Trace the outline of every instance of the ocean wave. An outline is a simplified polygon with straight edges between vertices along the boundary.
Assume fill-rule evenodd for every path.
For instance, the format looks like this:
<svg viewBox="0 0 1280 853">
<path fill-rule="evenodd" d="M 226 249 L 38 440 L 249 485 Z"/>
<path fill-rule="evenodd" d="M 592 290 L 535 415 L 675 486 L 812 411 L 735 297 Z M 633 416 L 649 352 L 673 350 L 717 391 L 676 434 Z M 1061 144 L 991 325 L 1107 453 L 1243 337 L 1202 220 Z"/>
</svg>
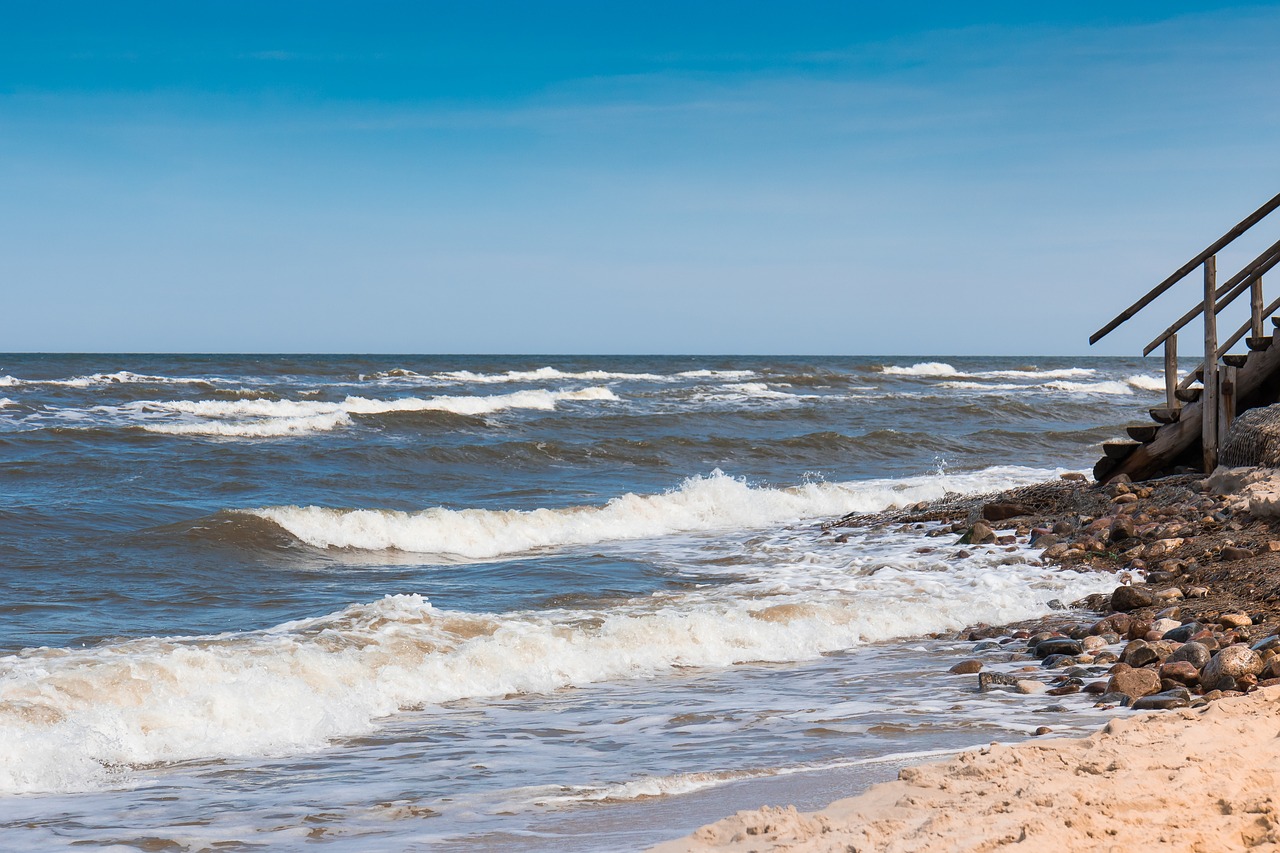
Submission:
<svg viewBox="0 0 1280 853">
<path fill-rule="evenodd" d="M 1147 391 L 1158 391 L 1163 392 L 1165 389 L 1165 381 L 1163 377 L 1152 376 L 1148 375 L 1132 375 L 1125 380 L 1129 385 L 1137 389 Z"/>
<path fill-rule="evenodd" d="M 897 366 L 883 366 L 881 372 L 887 375 L 919 377 L 945 377 L 961 375 L 956 368 L 949 364 L 940 362 L 922 362 L 907 367 Z"/>
<path fill-rule="evenodd" d="M 704 378 L 725 379 L 744 379 L 754 377 L 757 373 L 751 370 L 726 370 L 701 369 L 679 372 L 676 376 L 683 379 L 700 379 Z"/>
<path fill-rule="evenodd" d="M 275 523 L 302 542 L 317 547 L 368 550 L 398 550 L 455 559 L 485 560 L 537 550 L 721 529 L 755 528 L 808 518 L 826 517 L 852 512 L 872 512 L 940 497 L 949 491 L 995 491 L 1042 480 L 1053 474 L 1037 469 L 1008 467 L 967 474 L 838 483 L 813 483 L 787 488 L 756 487 L 717 471 L 707 476 L 691 477 L 669 492 L 651 495 L 626 494 L 600 506 L 526 510 L 497 510 L 432 508 L 414 512 L 371 509 L 337 509 L 314 506 L 283 506 L 242 510 Z"/>
<path fill-rule="evenodd" d="M 133 373 L 129 371 L 118 371 L 113 373 L 99 373 L 62 379 L 21 379 L 7 375 L 0 378 L 0 386 L 24 386 L 41 385 L 84 388 L 88 387 L 124 384 L 149 384 L 153 385 L 172 384 L 211 385 L 221 380 L 210 378 L 173 377 Z"/>
<path fill-rule="evenodd" d="M 384 400 L 350 396 L 339 402 L 261 399 L 140 401 L 118 408 L 145 417 L 168 413 L 201 417 L 203 421 L 174 423 L 142 423 L 143 430 L 163 434 L 256 437 L 286 436 L 318 431 L 328 431 L 352 423 L 351 417 L 410 412 L 443 412 L 467 416 L 480 416 L 511 409 L 551 411 L 564 401 L 618 401 L 618 397 L 608 388 L 595 387 L 570 391 L 529 390 L 490 396 L 437 396 L 426 398 L 413 397 Z"/>
<path fill-rule="evenodd" d="M 344 411 L 335 413 L 245 421 L 209 421 L 194 423 L 154 424 L 143 425 L 144 430 L 157 434 L 256 438 L 294 436 L 312 433 L 329 431 L 351 424 L 351 418 Z"/>
<path fill-rule="evenodd" d="M 397 595 L 262 631 L 181 638 L 141 638 L 84 649 L 32 649 L 0 659 L 0 791 L 12 793 L 83 790 L 126 782 L 134 770 L 168 762 L 293 754 L 321 748 L 335 739 L 369 734 L 390 714 L 462 699 L 544 692 L 605 681 L 673 674 L 687 668 L 805 660 L 872 641 L 959 628 L 976 620 L 1000 624 L 1041 615 L 1052 598 L 1076 598 L 1114 583 L 1106 575 L 1068 572 L 1017 561 L 1000 549 L 981 550 L 932 567 L 907 559 L 881 571 L 859 573 L 844 564 L 817 583 L 780 585 L 769 579 L 638 598 L 600 609 L 482 614 L 437 609 L 418 595 Z"/>
<path fill-rule="evenodd" d="M 11 398 L 0 398 L 0 408 L 3 408 L 17 405 L 17 401 Z"/>
<path fill-rule="evenodd" d="M 441 380 L 464 383 L 489 384 L 562 380 L 599 381 L 614 380 L 663 381 L 669 378 L 662 375 L 647 373 L 614 372 L 598 370 L 575 372 L 563 371 L 549 366 L 530 371 L 521 371 L 513 370 L 495 374 L 481 374 L 465 370 L 436 373 L 433 377 Z"/>
<path fill-rule="evenodd" d="M 1124 382 L 1114 381 L 1084 382 L 1055 381 L 1044 384 L 1044 388 L 1072 393 L 1112 395 L 1133 395 L 1133 388 Z"/>
</svg>

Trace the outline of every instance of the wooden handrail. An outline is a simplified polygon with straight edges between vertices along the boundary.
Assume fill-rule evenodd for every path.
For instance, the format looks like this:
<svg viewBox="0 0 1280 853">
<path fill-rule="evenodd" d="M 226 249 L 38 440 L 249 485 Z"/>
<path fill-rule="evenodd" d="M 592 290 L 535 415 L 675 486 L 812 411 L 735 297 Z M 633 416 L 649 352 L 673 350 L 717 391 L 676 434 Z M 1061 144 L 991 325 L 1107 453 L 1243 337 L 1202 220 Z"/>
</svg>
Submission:
<svg viewBox="0 0 1280 853">
<path fill-rule="evenodd" d="M 1280 261 L 1280 240 L 1268 248 L 1243 269 L 1217 289 L 1215 296 L 1219 299 L 1215 306 L 1215 313 L 1219 313 L 1249 287 L 1252 281 L 1267 272 Z M 1205 306 L 1201 303 L 1190 310 L 1160 335 L 1147 345 L 1143 352 L 1144 356 L 1148 355 L 1169 337 L 1174 334 L 1196 317 L 1201 315 Z"/>
<path fill-rule="evenodd" d="M 1280 206 L 1280 194 L 1277 194 L 1253 213 L 1184 265 L 1090 337 L 1089 344 L 1093 345 L 1149 304 L 1209 258 L 1228 245 L 1258 222 Z"/>
</svg>

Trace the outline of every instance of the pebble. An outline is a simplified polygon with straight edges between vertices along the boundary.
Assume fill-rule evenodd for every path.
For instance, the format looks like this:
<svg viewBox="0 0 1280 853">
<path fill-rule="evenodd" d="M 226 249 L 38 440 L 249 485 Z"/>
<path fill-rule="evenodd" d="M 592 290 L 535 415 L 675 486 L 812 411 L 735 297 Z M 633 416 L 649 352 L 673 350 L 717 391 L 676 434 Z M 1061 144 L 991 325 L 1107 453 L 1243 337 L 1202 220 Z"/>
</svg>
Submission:
<svg viewBox="0 0 1280 853">
<path fill-rule="evenodd" d="M 1207 689 L 1231 689 L 1243 676 L 1255 676 L 1263 670 L 1263 662 L 1258 653 L 1243 645 L 1230 645 L 1216 653 L 1204 667 L 1201 674 L 1201 681 Z M 1223 682 L 1229 679 L 1233 682 L 1229 688 Z"/>
<path fill-rule="evenodd" d="M 1183 687 L 1138 698 L 1132 704 L 1133 710 L 1165 710 L 1190 706 L 1191 698 L 1189 691 Z"/>
<path fill-rule="evenodd" d="M 975 659 L 968 659 L 960 662 L 950 668 L 949 672 L 953 674 L 971 674 L 980 672 L 983 667 L 983 662 Z"/>
<path fill-rule="evenodd" d="M 1111 598 L 1111 608 L 1120 611 L 1130 611 L 1150 606 L 1154 603 L 1155 599 L 1151 591 L 1141 587 L 1127 586 L 1120 586 L 1113 591 Z"/>
<path fill-rule="evenodd" d="M 1108 693 L 1120 692 L 1134 699 L 1160 692 L 1160 679 L 1156 672 L 1146 669 L 1128 669 L 1113 674 L 1107 685 Z"/>
<path fill-rule="evenodd" d="M 1253 624 L 1252 619 L 1247 615 L 1243 613 L 1228 613 L 1219 617 L 1219 624 L 1228 629 L 1249 626 Z"/>
<path fill-rule="evenodd" d="M 1026 695 L 1033 695 L 1046 692 L 1048 689 L 1046 685 L 1039 681 L 1026 679 L 1016 681 L 1015 688 L 1018 693 Z"/>
</svg>

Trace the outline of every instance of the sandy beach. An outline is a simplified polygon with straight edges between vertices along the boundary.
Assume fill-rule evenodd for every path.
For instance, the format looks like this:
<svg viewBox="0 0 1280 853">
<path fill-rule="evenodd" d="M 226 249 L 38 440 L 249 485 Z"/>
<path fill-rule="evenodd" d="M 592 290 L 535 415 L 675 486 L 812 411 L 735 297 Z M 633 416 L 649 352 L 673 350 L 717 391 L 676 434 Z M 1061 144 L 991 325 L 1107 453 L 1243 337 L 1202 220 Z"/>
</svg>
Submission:
<svg viewBox="0 0 1280 853">
<path fill-rule="evenodd" d="M 981 851 L 1000 849 L 1095 851 L 1172 850 L 1201 852 L 1273 849 L 1280 839 L 1276 794 L 1280 784 L 1280 688 L 1267 688 L 1247 696 L 1224 699 L 1202 707 L 1114 720 L 1098 733 L 1082 739 L 1058 738 L 966 752 L 951 761 L 902 770 L 899 780 L 875 786 L 860 796 L 838 801 L 818 812 L 803 814 L 790 807 L 746 811 L 701 829 L 689 837 L 654 848 L 659 853 L 734 851 Z"/>
<path fill-rule="evenodd" d="M 1053 484 L 975 501 L 912 507 L 913 516 L 954 523 L 942 529 L 992 547 L 1009 538 L 1040 540 L 1046 557 L 1088 570 L 1115 571 L 1125 581 L 1111 595 L 1075 603 L 1106 614 L 1089 625 L 1072 618 L 1008 627 L 973 626 L 975 650 L 1016 649 L 1003 660 L 1026 660 L 1018 675 L 985 675 L 982 655 L 957 663 L 952 677 L 978 677 L 977 691 L 1003 689 L 1141 709 L 1084 738 L 1046 738 L 1014 745 L 994 744 L 945 761 L 904 769 L 898 778 L 809 814 L 788 806 L 742 811 L 655 851 L 984 851 L 1014 846 L 1018 849 L 1227 851 L 1268 848 L 1280 842 L 1275 793 L 1280 782 L 1280 670 L 1273 580 L 1278 544 L 1273 524 L 1280 481 L 1272 470 L 1252 469 L 1115 486 Z"/>
</svg>

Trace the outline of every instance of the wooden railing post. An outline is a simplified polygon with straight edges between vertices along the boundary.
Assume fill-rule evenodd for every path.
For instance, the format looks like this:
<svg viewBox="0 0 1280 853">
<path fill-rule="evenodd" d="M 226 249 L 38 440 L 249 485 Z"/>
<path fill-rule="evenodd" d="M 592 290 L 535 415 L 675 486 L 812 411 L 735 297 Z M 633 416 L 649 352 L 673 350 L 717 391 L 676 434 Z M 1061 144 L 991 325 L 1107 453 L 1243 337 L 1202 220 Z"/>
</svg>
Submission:
<svg viewBox="0 0 1280 853">
<path fill-rule="evenodd" d="M 1237 368 L 1229 365 L 1223 365 L 1220 372 L 1220 411 L 1218 427 L 1218 448 L 1225 446 L 1228 432 L 1236 414 L 1236 378 Z"/>
<path fill-rule="evenodd" d="M 1219 395 L 1216 320 L 1216 255 L 1211 255 L 1204 260 L 1204 300 L 1203 304 L 1204 336 L 1203 390 L 1201 399 L 1203 463 L 1205 474 L 1212 473 L 1217 466 L 1218 446 L 1218 425 Z"/>
<path fill-rule="evenodd" d="M 1261 276 L 1256 276 L 1251 283 L 1251 337 L 1260 338 L 1264 336 L 1263 295 L 1263 282 Z"/>
<path fill-rule="evenodd" d="M 1177 409 L 1181 407 L 1181 402 L 1176 396 L 1178 384 L 1177 371 L 1178 367 L 1177 356 L 1177 335 L 1175 334 L 1166 339 L 1164 343 L 1164 366 L 1165 378 L 1166 406 L 1171 409 Z"/>
</svg>

